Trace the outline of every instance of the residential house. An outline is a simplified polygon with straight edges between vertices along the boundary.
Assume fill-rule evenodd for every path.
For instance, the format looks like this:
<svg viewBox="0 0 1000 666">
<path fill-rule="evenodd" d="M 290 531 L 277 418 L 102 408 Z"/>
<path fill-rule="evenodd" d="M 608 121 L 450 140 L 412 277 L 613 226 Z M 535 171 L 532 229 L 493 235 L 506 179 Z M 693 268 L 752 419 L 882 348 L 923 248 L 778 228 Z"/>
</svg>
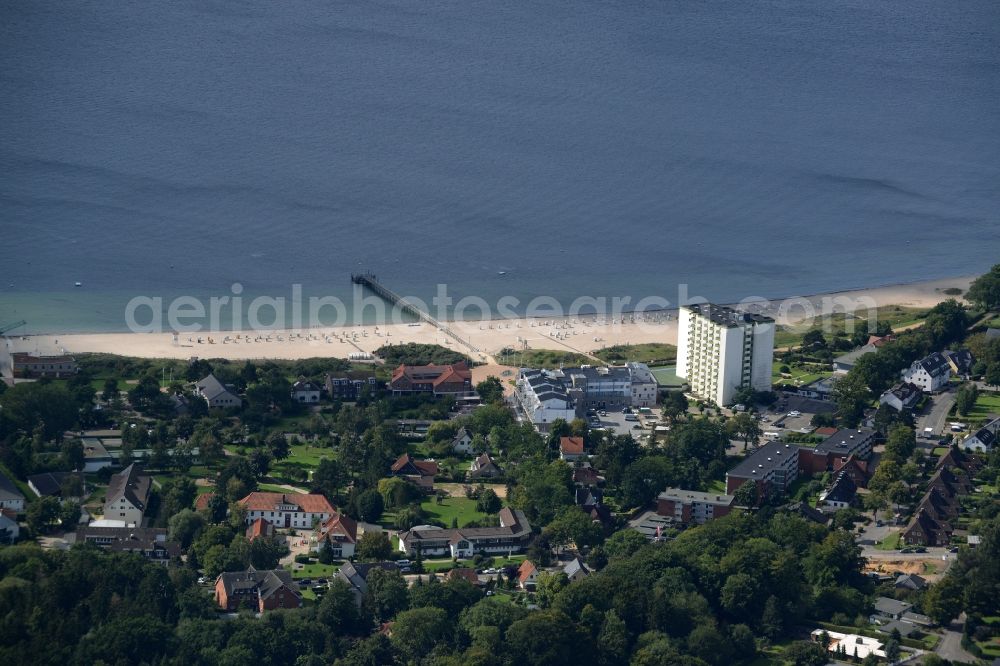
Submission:
<svg viewBox="0 0 1000 666">
<path fill-rule="evenodd" d="M 840 377 L 837 375 L 827 377 L 823 377 L 815 380 L 798 388 L 797 393 L 802 396 L 813 399 L 827 401 L 832 398 L 834 386 Z"/>
<path fill-rule="evenodd" d="M 942 353 L 934 352 L 926 357 L 913 362 L 909 368 L 902 373 L 903 380 L 916 385 L 923 391 L 929 393 L 938 391 L 947 385 L 951 375 L 951 368 L 948 361 Z"/>
<path fill-rule="evenodd" d="M 166 528 L 120 527 L 103 526 L 92 524 L 78 527 L 76 533 L 76 543 L 90 543 L 109 551 L 136 553 L 152 561 L 166 564 L 173 558 L 180 557 L 182 550 L 180 544 L 168 540 L 168 534 Z"/>
<path fill-rule="evenodd" d="M 19 525 L 16 518 L 17 514 L 12 509 L 0 509 L 0 544 L 11 544 L 17 541 L 19 537 Z"/>
<path fill-rule="evenodd" d="M 864 461 L 860 460 L 853 455 L 849 455 L 846 460 L 839 459 L 834 460 L 832 471 L 836 474 L 841 473 L 848 475 L 858 488 L 866 488 L 870 477 L 869 470 L 869 461 Z"/>
<path fill-rule="evenodd" d="M 110 478 L 104 505 L 104 518 L 111 520 L 122 520 L 127 525 L 141 526 L 145 510 L 147 509 L 151 492 L 151 477 L 144 474 L 140 466 L 136 464 L 132 464 Z"/>
<path fill-rule="evenodd" d="M 392 391 L 393 395 L 401 395 L 413 393 L 428 393 L 438 396 L 465 396 L 474 394 L 471 372 L 465 362 L 449 365 L 429 365 L 419 366 L 401 365 L 396 368 L 388 384 L 388 388 Z"/>
<path fill-rule="evenodd" d="M 894 585 L 896 589 L 902 589 L 916 591 L 921 590 L 927 587 L 927 583 L 925 579 L 916 574 L 900 574 L 896 579 Z"/>
<path fill-rule="evenodd" d="M 587 487 L 576 487 L 574 490 L 574 503 L 582 509 L 589 513 L 595 507 L 601 505 L 603 498 L 603 491 L 597 488 Z"/>
<path fill-rule="evenodd" d="M 517 571 L 518 586 L 522 589 L 527 590 L 534 590 L 536 586 L 539 572 L 535 565 L 529 559 L 522 562 Z"/>
<path fill-rule="evenodd" d="M 943 354 L 949 365 L 952 374 L 961 377 L 968 377 L 971 373 L 975 360 L 970 350 L 965 349 L 955 351 L 949 350 L 945 350 Z"/>
<path fill-rule="evenodd" d="M 215 597 L 217 605 L 224 610 L 233 611 L 242 606 L 248 606 L 261 613 L 280 608 L 299 608 L 302 604 L 302 597 L 290 573 L 281 569 L 259 571 L 251 566 L 246 571 L 224 572 L 218 576 L 215 586 Z"/>
<path fill-rule="evenodd" d="M 896 339 L 893 334 L 888 334 L 884 336 L 870 335 L 866 344 L 867 345 L 879 348 Z"/>
<path fill-rule="evenodd" d="M 470 480 L 495 479 L 503 476 L 503 471 L 490 456 L 489 453 L 484 453 L 474 459 L 470 465 L 470 470 L 467 476 Z"/>
<path fill-rule="evenodd" d="M 375 569 L 381 569 L 385 571 L 399 571 L 399 567 L 394 562 L 368 563 L 345 562 L 336 573 L 335 578 L 345 583 L 349 588 L 354 596 L 356 604 L 360 606 L 367 593 L 367 578 L 370 572 Z"/>
<path fill-rule="evenodd" d="M 914 409 L 919 402 L 922 396 L 922 390 L 917 385 L 906 382 L 901 382 L 882 393 L 879 399 L 880 404 L 884 404 L 890 406 L 898 412 Z"/>
<path fill-rule="evenodd" d="M 855 634 L 849 634 L 821 629 L 811 631 L 811 640 L 818 643 L 828 639 L 827 651 L 834 654 L 841 654 L 861 660 L 871 655 L 885 659 L 884 643 L 874 638 Z"/>
<path fill-rule="evenodd" d="M 325 496 L 318 494 L 252 492 L 238 502 L 246 509 L 246 524 L 251 524 L 259 518 L 264 518 L 276 528 L 311 529 L 317 524 L 327 520 L 336 512 Z"/>
<path fill-rule="evenodd" d="M 880 623 L 886 620 L 900 620 L 905 612 L 910 610 L 912 604 L 907 602 L 894 599 L 887 597 L 881 596 L 876 599 L 875 606 L 875 616 L 872 620 Z"/>
<path fill-rule="evenodd" d="M 408 453 L 404 453 L 393 463 L 390 469 L 390 475 L 401 477 L 409 481 L 426 492 L 432 491 L 435 478 L 439 471 L 438 464 L 432 460 L 417 461 Z"/>
<path fill-rule="evenodd" d="M 242 402 L 240 398 L 220 381 L 212 374 L 209 375 L 195 384 L 195 392 L 205 400 L 209 408 L 216 408 L 223 409 L 241 406 Z"/>
<path fill-rule="evenodd" d="M 258 538 L 272 538 L 275 534 L 275 529 L 273 524 L 264 518 L 260 517 L 253 521 L 246 529 L 245 533 L 247 541 L 251 542 Z"/>
<path fill-rule="evenodd" d="M 560 458 L 565 461 L 570 462 L 586 457 L 584 450 L 584 438 L 577 436 L 564 436 L 560 438 Z"/>
<path fill-rule="evenodd" d="M 578 485 L 597 486 L 601 484 L 603 480 L 589 462 L 577 462 L 572 469 L 572 479 L 574 483 Z"/>
<path fill-rule="evenodd" d="M 39 497 L 55 497 L 68 500 L 77 500 L 87 496 L 85 478 L 83 472 L 46 472 L 27 477 L 28 487 Z M 64 496 L 63 488 L 78 484 L 79 491 L 73 494 Z"/>
<path fill-rule="evenodd" d="M 453 568 L 445 574 L 445 578 L 447 581 L 460 580 L 465 580 L 473 585 L 478 586 L 480 583 L 478 576 L 475 569 L 466 567 Z"/>
<path fill-rule="evenodd" d="M 926 509 L 920 507 L 901 534 L 901 541 L 907 545 L 938 546 L 944 546 L 948 544 L 953 530 L 950 524 L 932 517 Z"/>
<path fill-rule="evenodd" d="M 578 557 L 576 557 L 564 566 L 562 571 L 566 575 L 569 582 L 574 582 L 582 579 L 590 575 L 590 571 Z"/>
<path fill-rule="evenodd" d="M 446 556 L 462 558 L 471 558 L 477 553 L 488 555 L 497 555 L 510 554 L 524 550 L 531 539 L 531 525 L 522 511 L 505 507 L 499 513 L 500 527 L 466 528 L 457 528 L 445 529 L 429 525 L 418 526 L 399 534 L 399 551 L 412 556 L 419 549 L 424 556 Z"/>
<path fill-rule="evenodd" d="M 293 401 L 303 404 L 318 404 L 320 400 L 322 392 L 321 388 L 317 383 L 301 378 L 294 383 L 291 389 L 291 397 Z"/>
<path fill-rule="evenodd" d="M 9 509 L 18 513 L 23 512 L 25 507 L 25 497 L 18 489 L 16 485 L 6 476 L 0 471 L 0 509 Z"/>
<path fill-rule="evenodd" d="M 843 473 L 838 473 L 830 487 L 821 492 L 819 500 L 824 511 L 837 511 L 851 507 L 857 502 L 857 487 L 850 475 Z"/>
<path fill-rule="evenodd" d="M 667 488 L 657 496 L 656 514 L 670 518 L 675 522 L 683 525 L 702 524 L 708 521 L 729 514 L 733 508 L 734 496 L 726 494 L 685 490 L 678 488 Z"/>
<path fill-rule="evenodd" d="M 869 345 L 865 345 L 833 359 L 833 368 L 834 374 L 838 375 L 847 374 L 854 366 L 859 358 L 870 353 L 874 353 L 878 351 L 878 347 L 874 345 Z"/>
<path fill-rule="evenodd" d="M 793 514 L 815 523 L 822 525 L 826 525 L 830 522 L 830 518 L 818 510 L 808 505 L 808 503 L 799 501 L 801 502 L 793 502 L 782 506 L 781 510 L 786 513 Z"/>
<path fill-rule="evenodd" d="M 473 453 L 472 443 L 473 437 L 468 428 L 462 426 L 456 434 L 451 443 L 452 450 L 456 453 L 464 455 L 469 455 Z"/>
<path fill-rule="evenodd" d="M 74 357 L 65 355 L 57 356 L 41 356 L 29 353 L 16 352 L 11 354 L 11 362 L 13 377 L 18 378 L 62 378 L 74 375 L 79 371 Z"/>
<path fill-rule="evenodd" d="M 337 559 L 347 559 L 354 556 L 358 537 L 358 527 L 356 522 L 348 516 L 338 512 L 317 526 L 311 539 L 311 550 L 319 552 L 325 545 L 329 541 L 333 553 L 333 557 Z"/>
<path fill-rule="evenodd" d="M 376 377 L 372 376 L 365 378 L 359 378 L 337 377 L 327 374 L 325 382 L 326 389 L 331 399 L 341 401 L 356 401 L 361 395 L 366 388 L 369 392 L 375 392 L 379 386 Z"/>
<path fill-rule="evenodd" d="M 986 424 L 975 432 L 965 438 L 961 444 L 962 448 L 969 451 L 988 452 L 992 450 L 1000 436 L 1000 418 L 996 418 Z"/>
</svg>

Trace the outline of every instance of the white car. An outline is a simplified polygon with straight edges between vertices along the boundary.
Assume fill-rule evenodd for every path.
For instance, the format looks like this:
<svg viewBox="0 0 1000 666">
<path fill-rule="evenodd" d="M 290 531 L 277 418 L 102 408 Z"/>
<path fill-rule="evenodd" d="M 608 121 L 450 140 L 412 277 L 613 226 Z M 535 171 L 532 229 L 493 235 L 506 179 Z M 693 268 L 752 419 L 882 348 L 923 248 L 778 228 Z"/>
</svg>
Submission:
<svg viewBox="0 0 1000 666">
<path fill-rule="evenodd" d="M 790 417 L 797 417 L 801 416 L 801 412 L 796 410 L 794 410 L 788 413 L 789 418 Z"/>
</svg>

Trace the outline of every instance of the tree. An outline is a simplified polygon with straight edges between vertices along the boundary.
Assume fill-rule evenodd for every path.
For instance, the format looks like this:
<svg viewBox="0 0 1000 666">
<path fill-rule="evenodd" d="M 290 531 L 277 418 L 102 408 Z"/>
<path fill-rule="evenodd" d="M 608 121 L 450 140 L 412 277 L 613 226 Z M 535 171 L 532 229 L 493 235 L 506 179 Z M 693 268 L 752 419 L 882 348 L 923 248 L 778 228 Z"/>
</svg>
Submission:
<svg viewBox="0 0 1000 666">
<path fill-rule="evenodd" d="M 563 613 L 555 610 L 543 610 L 534 612 L 524 618 L 513 623 L 507 631 L 506 638 L 508 657 L 511 663 L 532 666 L 579 666 L 581 655 L 593 654 L 594 650 L 591 637 Z"/>
<path fill-rule="evenodd" d="M 391 643 L 411 662 L 416 664 L 440 644 L 447 643 L 451 633 L 449 618 L 443 609 L 431 607 L 423 607 L 401 612 L 396 617 L 392 627 Z"/>
<path fill-rule="evenodd" d="M 105 380 L 103 384 L 102 399 L 107 402 L 111 402 L 119 397 L 119 392 L 118 379 L 114 377 L 110 377 Z"/>
<path fill-rule="evenodd" d="M 79 439 L 72 439 L 63 443 L 60 449 L 60 463 L 63 468 L 70 471 L 82 470 L 85 463 L 85 456 L 83 444 Z M 79 479 L 78 475 L 68 478 L 74 478 Z M 72 496 L 79 496 L 78 494 Z"/>
<path fill-rule="evenodd" d="M 569 581 L 565 573 L 559 571 L 554 573 L 548 572 L 544 572 L 540 573 L 536 581 L 536 599 L 539 605 L 543 608 L 549 608 L 552 604 L 559 592 L 567 586 Z"/>
<path fill-rule="evenodd" d="M 843 420 L 850 426 L 854 426 L 860 421 L 865 405 L 869 402 L 871 393 L 865 381 L 853 370 L 834 384 L 833 397 Z"/>
<path fill-rule="evenodd" d="M 484 380 L 478 383 L 475 388 L 480 397 L 484 403 L 503 403 L 503 386 L 500 379 L 491 375 Z"/>
<path fill-rule="evenodd" d="M 977 385 L 973 383 L 969 383 L 962 386 L 956 393 L 955 402 L 958 413 L 963 416 L 969 414 L 973 409 L 978 398 L 979 393 Z"/>
<path fill-rule="evenodd" d="M 579 549 L 598 544 L 602 539 L 601 529 L 590 517 L 590 515 L 582 511 L 577 506 L 570 506 L 562 509 L 557 517 L 545 528 L 544 532 L 553 546 L 567 546 L 572 543 Z"/>
<path fill-rule="evenodd" d="M 51 441 L 73 426 L 79 416 L 79 407 L 71 394 L 65 387 L 50 383 L 38 382 L 25 382 L 16 384 L 4 392 L 0 400 L 0 420 L 9 425 L 10 431 L 21 431 L 30 433 L 40 426 L 40 432 L 44 441 Z"/>
<path fill-rule="evenodd" d="M 366 580 L 368 587 L 364 602 L 369 610 L 381 621 L 388 620 L 407 607 L 408 603 L 407 585 L 398 569 L 388 570 L 380 568 L 373 568 L 369 573 Z"/>
<path fill-rule="evenodd" d="M 747 412 L 741 412 L 727 422 L 727 431 L 735 438 L 739 438 L 743 440 L 745 452 L 751 442 L 755 447 L 763 433 L 759 422 L 754 416 Z"/>
<path fill-rule="evenodd" d="M 979 277 L 971 283 L 970 287 L 965 296 L 970 301 L 980 309 L 986 311 L 1000 309 L 1000 263 L 993 266 L 989 272 Z"/>
<path fill-rule="evenodd" d="M 61 510 L 60 504 L 58 499 L 52 496 L 47 496 L 40 498 L 29 506 L 26 513 L 27 521 L 29 527 L 33 533 L 38 534 L 45 533 L 53 522 L 59 518 Z"/>
<path fill-rule="evenodd" d="M 318 559 L 321 564 L 332 564 L 335 559 L 331 542 L 329 535 L 327 535 L 324 540 L 318 552 Z"/>
<path fill-rule="evenodd" d="M 268 449 L 262 448 L 256 448 L 251 451 L 248 457 L 248 460 L 257 478 L 261 478 L 267 475 L 272 461 L 272 456 Z"/>
<path fill-rule="evenodd" d="M 331 458 L 324 457 L 319 462 L 312 476 L 311 485 L 313 492 L 317 492 L 322 494 L 331 500 L 335 497 L 338 490 L 342 484 L 343 476 L 343 469 L 337 461 Z"/>
<path fill-rule="evenodd" d="M 187 548 L 194 540 L 197 535 L 203 528 L 205 524 L 205 520 L 203 516 L 196 512 L 190 509 L 184 509 L 169 518 L 168 525 L 168 533 L 170 540 L 174 541 L 180 544 L 183 548 Z"/>
<path fill-rule="evenodd" d="M 377 522 L 384 510 L 384 502 L 380 493 L 374 489 L 369 489 L 358 494 L 356 502 L 358 516 L 362 521 L 372 523 Z"/>
<path fill-rule="evenodd" d="M 898 661 L 901 655 L 900 645 L 899 641 L 891 637 L 884 645 L 884 650 L 888 662 L 892 664 Z"/>
<path fill-rule="evenodd" d="M 791 666 L 824 666 L 829 660 L 826 652 L 822 646 L 816 643 L 809 641 L 794 641 L 787 647 L 782 656 L 785 662 L 793 665 Z"/>
<path fill-rule="evenodd" d="M 817 329 L 811 329 L 804 334 L 803 336 L 801 348 L 805 350 L 816 349 L 822 349 L 827 346 L 827 342 L 821 330 Z"/>
<path fill-rule="evenodd" d="M 81 506 L 76 502 L 70 501 L 66 501 L 61 504 L 60 510 L 59 519 L 63 529 L 68 530 L 74 529 L 77 524 L 80 520 L 81 515 Z"/>
<path fill-rule="evenodd" d="M 757 485 L 751 478 L 738 487 L 734 494 L 734 505 L 744 507 L 753 507 L 757 505 L 758 498 Z"/>
<path fill-rule="evenodd" d="M 362 560 L 382 561 L 388 558 L 392 551 L 391 543 L 385 533 L 380 531 L 366 531 L 358 541 L 356 549 L 357 557 Z"/>
<path fill-rule="evenodd" d="M 289 457 L 291 450 L 287 439 L 282 433 L 275 433 L 270 436 L 267 441 L 267 446 L 270 450 L 272 455 L 275 460 L 282 460 Z"/>
<path fill-rule="evenodd" d="M 502 507 L 502 503 L 495 491 L 491 488 L 486 488 L 481 490 L 477 499 L 477 511 L 491 515 L 498 513 Z"/>
</svg>

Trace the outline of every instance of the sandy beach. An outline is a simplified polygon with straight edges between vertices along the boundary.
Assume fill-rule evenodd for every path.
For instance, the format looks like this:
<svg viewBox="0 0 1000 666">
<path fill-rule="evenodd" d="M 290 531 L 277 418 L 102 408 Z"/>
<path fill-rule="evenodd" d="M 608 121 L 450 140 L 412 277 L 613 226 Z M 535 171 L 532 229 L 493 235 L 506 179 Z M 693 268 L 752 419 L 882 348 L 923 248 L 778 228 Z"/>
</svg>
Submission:
<svg viewBox="0 0 1000 666">
<path fill-rule="evenodd" d="M 294 331 L 194 333 L 115 333 L 19 336 L 5 338 L 7 352 L 29 352 L 45 355 L 97 352 L 148 358 L 296 359 L 314 357 L 350 358 L 352 354 L 369 353 L 386 344 L 417 343 L 436 343 L 468 354 L 476 360 L 492 365 L 496 363 L 493 356 L 504 348 L 564 350 L 587 353 L 612 345 L 657 342 L 676 344 L 676 311 L 662 311 L 612 319 L 591 316 L 458 322 L 446 324 L 468 344 L 463 345 L 429 323 L 331 327 Z M 947 289 L 966 289 L 974 277 L 961 277 L 771 301 L 760 307 L 782 324 L 793 324 L 800 321 L 810 307 L 821 313 L 825 304 L 850 302 L 886 306 L 930 307 L 953 296 L 943 293 Z"/>
</svg>

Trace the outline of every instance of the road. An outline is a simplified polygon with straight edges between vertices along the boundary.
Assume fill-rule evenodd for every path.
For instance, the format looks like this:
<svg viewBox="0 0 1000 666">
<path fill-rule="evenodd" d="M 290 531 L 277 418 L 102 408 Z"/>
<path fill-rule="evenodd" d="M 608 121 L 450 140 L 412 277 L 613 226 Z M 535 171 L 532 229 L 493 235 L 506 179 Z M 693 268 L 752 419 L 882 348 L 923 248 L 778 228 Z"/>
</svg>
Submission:
<svg viewBox="0 0 1000 666">
<path fill-rule="evenodd" d="M 917 430 L 918 434 L 923 432 L 927 427 L 932 428 L 934 435 L 942 435 L 947 424 L 948 414 L 955 401 L 955 393 L 951 389 L 932 398 L 932 404 L 930 408 L 926 413 L 919 416 L 916 421 Z"/>
<path fill-rule="evenodd" d="M 972 663 L 977 663 L 978 659 L 966 651 L 961 645 L 962 632 L 961 630 L 964 619 L 964 614 L 960 616 L 958 621 L 954 621 L 943 631 L 941 639 L 935 649 L 936 654 L 942 658 L 953 662 Z"/>
</svg>

